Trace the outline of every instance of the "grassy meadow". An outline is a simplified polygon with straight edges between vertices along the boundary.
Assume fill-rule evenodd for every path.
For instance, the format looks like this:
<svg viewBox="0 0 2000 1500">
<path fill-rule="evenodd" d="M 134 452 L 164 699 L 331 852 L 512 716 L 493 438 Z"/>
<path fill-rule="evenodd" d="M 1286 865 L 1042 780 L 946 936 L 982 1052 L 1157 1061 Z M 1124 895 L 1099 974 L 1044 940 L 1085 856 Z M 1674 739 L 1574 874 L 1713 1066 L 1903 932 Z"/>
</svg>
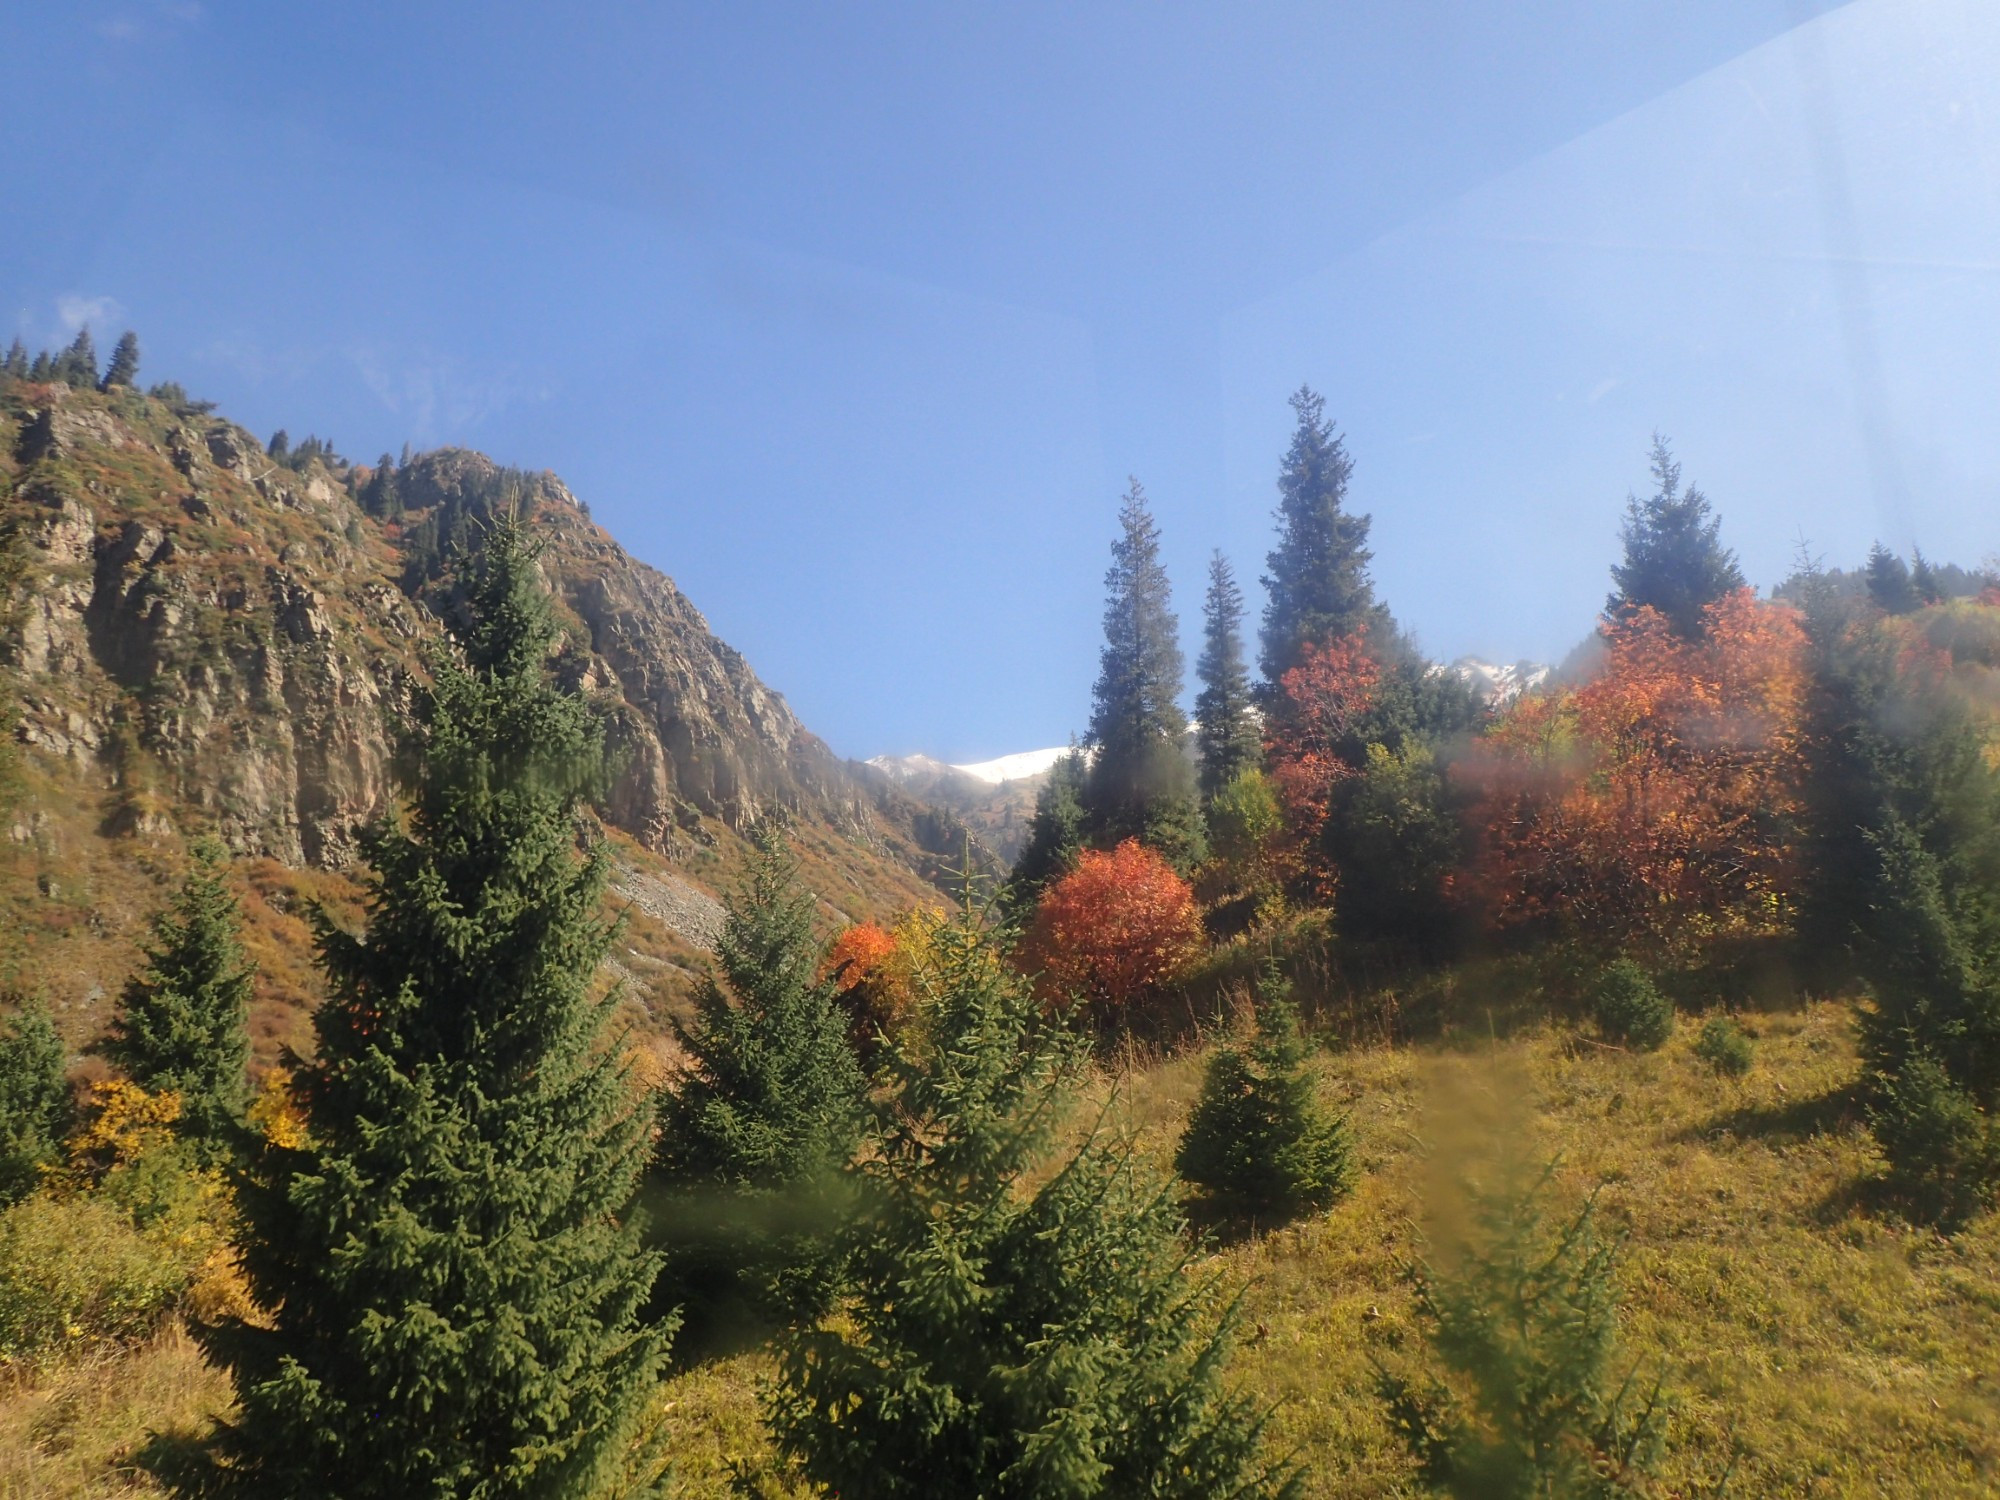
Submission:
<svg viewBox="0 0 2000 1500">
<path fill-rule="evenodd" d="M 1848 1005 L 1820 1001 L 1746 1016 L 1756 1062 L 1741 1080 L 1720 1075 L 1693 1052 L 1699 1019 L 1686 1017 L 1659 1053 L 1625 1053 L 1561 1022 L 1538 1021 L 1501 1035 L 1485 1024 L 1415 1045 L 1353 1044 L 1318 1054 L 1324 1091 L 1347 1108 L 1364 1170 L 1354 1193 L 1321 1218 L 1217 1242 L 1208 1266 L 1248 1290 L 1236 1378 L 1275 1405 L 1270 1431 L 1305 1469 L 1311 1498 L 1415 1494 L 1410 1467 L 1375 1395 L 1376 1361 L 1419 1357 L 1404 1267 L 1429 1244 L 1448 1241 L 1456 1175 L 1505 1150 L 1558 1161 L 1552 1217 L 1597 1189 L 1600 1223 L 1627 1236 L 1620 1258 L 1624 1357 L 1677 1393 L 1663 1493 L 1697 1495 L 1732 1464 L 1728 1493 L 1759 1496 L 1969 1496 L 1993 1494 L 2000 1462 L 2000 1223 L 1991 1215 L 1951 1238 L 1907 1225 L 1872 1200 L 1878 1158 L 1851 1092 L 1858 1066 Z M 136 1462 L 153 1434 L 187 1433 L 229 1393 L 177 1328 L 136 1350 L 0 1375 L 0 1500 L 155 1494 Z M 756 1398 L 769 1359 L 752 1353 L 678 1374 L 662 1390 L 658 1416 L 672 1434 L 682 1495 L 725 1497 L 732 1467 L 765 1459 Z M 1116 1099 L 1113 1115 L 1164 1168 L 1200 1084 L 1202 1053 L 1191 1050 L 1101 1073 L 1093 1088 Z"/>
</svg>

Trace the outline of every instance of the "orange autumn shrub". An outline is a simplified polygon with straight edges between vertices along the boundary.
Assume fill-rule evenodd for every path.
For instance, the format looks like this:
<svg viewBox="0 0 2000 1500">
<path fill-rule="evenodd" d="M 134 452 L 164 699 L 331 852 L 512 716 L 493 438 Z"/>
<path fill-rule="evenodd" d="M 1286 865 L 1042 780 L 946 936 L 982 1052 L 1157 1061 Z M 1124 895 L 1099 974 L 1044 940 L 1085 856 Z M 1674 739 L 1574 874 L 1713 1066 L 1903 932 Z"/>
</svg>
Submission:
<svg viewBox="0 0 2000 1500">
<path fill-rule="evenodd" d="M 1681 639 L 1657 612 L 1645 607 L 1603 627 L 1607 651 L 1603 672 L 1587 685 L 1522 696 L 1504 711 L 1458 771 L 1477 791 L 1475 822 L 1483 848 L 1473 884 L 1497 926 L 1550 925 L 1665 954 L 1712 936 L 1780 932 L 1790 920 L 1804 755 L 1805 638 L 1795 611 L 1782 604 L 1761 603 L 1745 588 L 1710 604 L 1700 640 Z"/>
<path fill-rule="evenodd" d="M 1029 967 L 1040 971 L 1042 988 L 1048 999 L 1058 1002 L 1081 998 L 1117 1014 L 1176 979 L 1200 953 L 1203 941 L 1199 912 L 1190 886 L 1159 853 L 1129 838 L 1110 851 L 1084 850 L 1072 870 L 1045 891 L 1022 954 Z"/>
<path fill-rule="evenodd" d="M 869 1051 L 898 1024 L 908 1007 L 910 995 L 905 966 L 899 963 L 900 951 L 896 936 L 873 921 L 852 924 L 840 932 L 830 944 L 822 964 L 822 973 L 835 985 L 838 998 L 849 1014 L 850 1036 L 858 1048 Z"/>
</svg>

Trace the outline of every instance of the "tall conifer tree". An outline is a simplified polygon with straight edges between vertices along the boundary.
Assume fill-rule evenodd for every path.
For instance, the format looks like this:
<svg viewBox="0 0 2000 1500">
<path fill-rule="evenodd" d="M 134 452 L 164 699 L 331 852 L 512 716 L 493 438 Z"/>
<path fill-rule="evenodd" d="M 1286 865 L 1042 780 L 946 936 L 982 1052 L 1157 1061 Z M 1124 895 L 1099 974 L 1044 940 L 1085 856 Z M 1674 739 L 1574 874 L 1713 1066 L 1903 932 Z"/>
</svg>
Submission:
<svg viewBox="0 0 2000 1500">
<path fill-rule="evenodd" d="M 31 368 L 29 356 L 21 339 L 17 336 L 11 343 L 3 360 L 0 360 L 0 373 L 13 378 L 24 379 L 28 378 Z"/>
<path fill-rule="evenodd" d="M 1350 513 L 1344 506 L 1353 464 L 1333 423 L 1325 417 L 1323 398 L 1304 386 L 1290 400 L 1298 421 L 1279 476 L 1278 543 L 1267 559 L 1267 599 L 1261 634 L 1260 665 L 1267 688 L 1274 689 L 1284 673 L 1297 665 L 1306 644 L 1324 644 L 1364 626 L 1378 624 L 1381 614 L 1368 573 L 1370 516 Z"/>
<path fill-rule="evenodd" d="M 116 387 L 129 387 L 134 384 L 140 365 L 140 349 L 136 334 L 128 329 L 123 333 L 115 346 L 102 382 L 102 389 L 109 390 Z"/>
<path fill-rule="evenodd" d="M 993 1500 L 1266 1497 L 1296 1494 L 1297 1479 L 1261 1455 L 1259 1416 L 1223 1387 L 1234 1317 L 1196 1267 L 1168 1195 L 1126 1150 L 1092 1137 L 1080 1150 L 1061 1148 L 1062 1103 L 1082 1064 L 1077 1043 L 1060 1032 L 969 916 L 945 927 L 918 975 L 923 1021 L 896 1041 L 873 1146 L 856 1169 L 860 1194 L 849 1300 L 840 1319 L 788 1339 L 768 1407 L 780 1451 L 819 1492 L 887 1500 L 979 1495 Z"/>
<path fill-rule="evenodd" d="M 1673 457 L 1665 439 L 1656 433 L 1649 461 L 1657 486 L 1655 494 L 1644 501 L 1630 495 L 1622 528 L 1623 560 L 1612 569 L 1615 588 L 1607 600 L 1606 612 L 1615 617 L 1646 605 L 1658 610 L 1684 639 L 1695 639 L 1702 633 L 1702 612 L 1707 605 L 1745 584 L 1733 553 L 1719 542 L 1720 517 L 1713 515 L 1707 497 L 1693 485 L 1681 488 L 1681 466 Z"/>
<path fill-rule="evenodd" d="M 215 839 L 202 839 L 192 849 L 194 864 L 170 906 L 156 917 L 142 968 L 129 980 L 102 1052 L 147 1091 L 171 1090 L 181 1097 L 181 1132 L 212 1153 L 226 1148 L 248 1102 L 248 1011 L 255 977 L 239 940 L 239 905 L 227 882 L 227 851 Z"/>
<path fill-rule="evenodd" d="M 79 329 L 73 341 L 57 360 L 54 378 L 63 380 L 72 386 L 86 389 L 96 387 L 99 379 L 95 349 L 89 327 L 85 325 Z"/>
<path fill-rule="evenodd" d="M 467 578 L 468 624 L 421 699 L 403 773 L 408 812 L 370 835 L 366 936 L 321 927 L 320 948 L 332 993 L 315 1018 L 319 1055 L 301 1074 L 307 1143 L 271 1151 L 242 1189 L 251 1229 L 243 1261 L 266 1322 L 207 1329 L 204 1341 L 235 1377 L 239 1410 L 217 1429 L 199 1492 L 246 1496 L 580 1497 L 634 1492 L 632 1441 L 655 1388 L 667 1330 L 638 1324 L 657 1266 L 624 1219 L 644 1163 L 651 1120 L 601 1033 L 604 1009 L 588 992 L 610 932 L 599 911 L 609 860 L 585 819 L 603 772 L 602 729 L 581 698 L 554 687 L 545 661 L 558 635 L 522 524 L 510 517 L 495 523 Z"/>
<path fill-rule="evenodd" d="M 1112 543 L 1113 563 L 1106 576 L 1105 632 L 1088 739 L 1095 752 L 1085 789 L 1086 832 L 1091 841 L 1110 845 L 1132 836 L 1149 841 L 1179 865 L 1199 858 L 1200 834 L 1191 770 L 1182 747 L 1188 725 L 1179 704 L 1184 666 L 1169 582 L 1161 559 L 1159 531 L 1136 478 L 1121 501 L 1119 538 Z"/>
<path fill-rule="evenodd" d="M 1200 791 L 1209 800 L 1244 771 L 1260 763 L 1262 748 L 1243 652 L 1242 631 L 1244 601 L 1227 558 L 1218 550 L 1212 555 L 1204 612 L 1204 648 L 1197 664 L 1197 675 L 1203 686 L 1195 701 Z"/>
</svg>

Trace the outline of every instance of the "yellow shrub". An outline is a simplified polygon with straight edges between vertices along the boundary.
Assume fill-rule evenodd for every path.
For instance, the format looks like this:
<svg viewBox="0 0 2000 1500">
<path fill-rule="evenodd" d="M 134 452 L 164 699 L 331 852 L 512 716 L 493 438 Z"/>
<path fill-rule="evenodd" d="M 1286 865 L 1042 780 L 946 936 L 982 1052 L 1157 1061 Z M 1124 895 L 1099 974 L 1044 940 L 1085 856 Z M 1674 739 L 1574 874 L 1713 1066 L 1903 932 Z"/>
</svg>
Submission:
<svg viewBox="0 0 2000 1500">
<path fill-rule="evenodd" d="M 306 1144 L 307 1136 L 304 1117 L 291 1090 L 291 1074 L 287 1069 L 275 1068 L 265 1075 L 256 1097 L 247 1112 L 247 1120 L 271 1145 L 284 1149 L 299 1149 Z"/>
<path fill-rule="evenodd" d="M 135 1083 L 123 1079 L 92 1084 L 81 1121 L 66 1148 L 69 1167 L 63 1175 L 72 1187 L 101 1178 L 107 1173 L 170 1143 L 181 1112 L 180 1097 L 171 1091 L 150 1093 Z"/>
</svg>

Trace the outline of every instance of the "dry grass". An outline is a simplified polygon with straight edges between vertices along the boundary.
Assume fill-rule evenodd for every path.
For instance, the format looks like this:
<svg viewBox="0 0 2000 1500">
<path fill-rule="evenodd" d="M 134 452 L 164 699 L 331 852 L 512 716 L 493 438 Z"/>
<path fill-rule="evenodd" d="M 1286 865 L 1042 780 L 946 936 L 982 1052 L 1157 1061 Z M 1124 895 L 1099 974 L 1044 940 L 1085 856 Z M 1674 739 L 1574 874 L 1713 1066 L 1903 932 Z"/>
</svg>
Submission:
<svg viewBox="0 0 2000 1500">
<path fill-rule="evenodd" d="M 1217 1249 L 1213 1265 L 1251 1288 L 1238 1379 L 1276 1404 L 1271 1433 L 1306 1466 L 1314 1499 L 1411 1494 L 1409 1470 L 1374 1396 L 1372 1357 L 1412 1334 L 1402 1267 L 1421 1250 L 1423 1225 L 1450 1208 L 1439 1166 L 1505 1138 L 1562 1160 L 1559 1188 L 1572 1201 L 1600 1184 L 1603 1219 L 1630 1235 L 1621 1262 L 1626 1356 L 1662 1363 L 1681 1398 L 1668 1479 L 1683 1494 L 1742 1448 L 1732 1494 L 1759 1496 L 1976 1496 L 2000 1485 L 2000 1222 L 1990 1217 L 1951 1241 L 1900 1223 L 1868 1206 L 1875 1156 L 1847 1093 L 1856 1065 L 1846 1008 L 1820 1004 L 1751 1019 L 1758 1061 L 1744 1080 L 1723 1079 L 1691 1053 L 1697 1026 L 1686 1023 L 1661 1053 L 1637 1056 L 1591 1045 L 1558 1025 L 1528 1029 L 1509 1039 L 1358 1049 L 1318 1058 L 1329 1094 L 1347 1101 L 1366 1172 L 1355 1194 L 1328 1215 Z M 184 1342 L 172 1335 L 122 1363 L 73 1376 L 76 1394 L 21 1393 L 0 1401 L 0 1498 L 142 1493 L 119 1467 L 148 1428 L 183 1428 L 224 1396 Z M 771 1369 L 767 1355 L 747 1355 L 677 1376 L 662 1392 L 660 1415 L 672 1436 L 682 1495 L 722 1500 L 732 1462 L 757 1463 L 768 1450 L 757 1420 L 757 1383 Z M 1187 1055 L 1128 1072 L 1122 1114 L 1142 1151 L 1168 1156 L 1200 1080 L 1200 1058 Z"/>
<path fill-rule="evenodd" d="M 194 1343 L 175 1325 L 144 1346 L 121 1355 L 45 1372 L 16 1372 L 0 1377 L 0 1500 L 77 1500 L 157 1494 L 157 1487 L 135 1467 L 134 1459 L 155 1433 L 170 1436 L 192 1435 L 231 1400 L 227 1379 L 204 1363 Z"/>
</svg>

